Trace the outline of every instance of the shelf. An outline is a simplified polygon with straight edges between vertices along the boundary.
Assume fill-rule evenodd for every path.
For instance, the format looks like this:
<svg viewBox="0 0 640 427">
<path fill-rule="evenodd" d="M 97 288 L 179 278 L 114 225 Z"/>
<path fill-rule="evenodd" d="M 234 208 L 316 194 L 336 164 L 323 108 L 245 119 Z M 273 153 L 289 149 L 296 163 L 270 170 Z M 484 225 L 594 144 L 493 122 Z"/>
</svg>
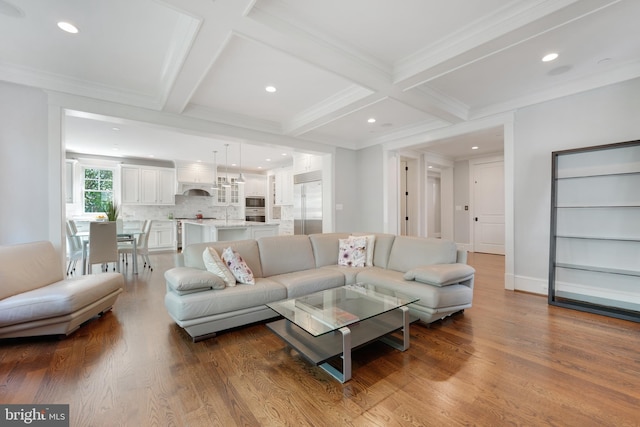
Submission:
<svg viewBox="0 0 640 427">
<path fill-rule="evenodd" d="M 573 239 L 595 240 L 612 241 L 621 241 L 636 242 L 640 242 L 640 237 L 631 237 L 609 236 L 596 236 L 574 235 L 564 235 L 558 234 L 554 237 L 558 238 Z"/>
<path fill-rule="evenodd" d="M 588 168 L 575 168 L 560 170 L 557 173 L 557 179 L 575 179 L 595 177 L 608 176 L 631 175 L 640 174 L 640 162 L 630 163 L 631 164 L 601 165 L 595 166 Z"/>
<path fill-rule="evenodd" d="M 577 270 L 589 271 L 602 273 L 623 275 L 628 276 L 633 276 L 640 277 L 640 271 L 633 270 L 619 269 L 603 267 L 582 265 L 566 263 L 556 263 L 555 268 L 563 268 Z"/>
<path fill-rule="evenodd" d="M 616 205 L 610 204 L 594 205 L 596 204 L 586 205 L 583 204 L 579 205 L 557 205 L 553 207 L 561 209 L 599 209 L 616 208 L 614 209 L 627 208 L 632 209 L 636 208 L 640 208 L 640 202 L 635 202 L 630 204 L 620 204 Z"/>
</svg>

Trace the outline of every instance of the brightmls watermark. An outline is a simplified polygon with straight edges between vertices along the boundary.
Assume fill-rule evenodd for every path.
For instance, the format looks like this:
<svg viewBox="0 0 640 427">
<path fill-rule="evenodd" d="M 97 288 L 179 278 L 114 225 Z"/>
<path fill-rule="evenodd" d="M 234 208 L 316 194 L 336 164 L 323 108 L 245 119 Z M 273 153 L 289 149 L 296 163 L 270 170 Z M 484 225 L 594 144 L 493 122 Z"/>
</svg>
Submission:
<svg viewBox="0 0 640 427">
<path fill-rule="evenodd" d="M 0 426 L 18 426 L 31 425 L 41 427 L 69 427 L 69 404 L 58 404 L 26 405 L 16 404 L 4 405 L 0 404 Z"/>
</svg>

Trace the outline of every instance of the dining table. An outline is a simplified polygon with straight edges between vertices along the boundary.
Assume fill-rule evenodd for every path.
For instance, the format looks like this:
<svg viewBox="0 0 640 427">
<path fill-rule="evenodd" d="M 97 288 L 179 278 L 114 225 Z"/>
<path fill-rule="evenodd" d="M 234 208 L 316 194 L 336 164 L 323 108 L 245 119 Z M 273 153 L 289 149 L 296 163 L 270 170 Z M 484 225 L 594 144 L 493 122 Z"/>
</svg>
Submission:
<svg viewBox="0 0 640 427">
<path fill-rule="evenodd" d="M 137 255 L 137 237 L 144 232 L 138 229 L 133 229 L 129 230 L 125 229 L 121 232 L 117 233 L 117 239 L 118 243 L 129 242 L 132 244 L 133 267 L 132 268 L 133 274 L 138 274 Z M 77 232 L 75 236 L 82 238 L 82 275 L 86 275 L 88 267 L 87 265 L 88 259 L 88 246 L 90 239 L 90 234 L 87 230 L 86 232 Z"/>
</svg>

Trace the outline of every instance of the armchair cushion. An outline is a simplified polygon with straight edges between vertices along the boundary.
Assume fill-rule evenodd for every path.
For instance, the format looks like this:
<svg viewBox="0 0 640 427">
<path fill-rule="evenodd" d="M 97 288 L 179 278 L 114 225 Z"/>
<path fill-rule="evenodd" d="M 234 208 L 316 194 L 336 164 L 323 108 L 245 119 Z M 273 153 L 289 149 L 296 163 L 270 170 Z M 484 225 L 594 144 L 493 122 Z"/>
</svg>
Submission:
<svg viewBox="0 0 640 427">
<path fill-rule="evenodd" d="M 212 289 L 217 290 L 226 288 L 226 284 L 222 278 L 208 271 L 187 267 L 177 267 L 165 271 L 165 279 L 170 288 L 181 293 Z"/>
<path fill-rule="evenodd" d="M 412 280 L 431 285 L 440 287 L 458 283 L 474 275 L 475 269 L 469 265 L 456 263 L 450 264 L 437 264 L 426 266 L 416 267 L 406 272 L 403 277 L 406 280 Z"/>
</svg>

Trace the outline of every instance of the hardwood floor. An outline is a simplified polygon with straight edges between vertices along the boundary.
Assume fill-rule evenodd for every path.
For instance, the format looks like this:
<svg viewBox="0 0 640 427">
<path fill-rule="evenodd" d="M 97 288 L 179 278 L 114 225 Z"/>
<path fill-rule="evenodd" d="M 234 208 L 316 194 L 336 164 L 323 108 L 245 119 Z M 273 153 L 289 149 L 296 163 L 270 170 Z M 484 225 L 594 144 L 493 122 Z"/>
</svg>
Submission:
<svg viewBox="0 0 640 427">
<path fill-rule="evenodd" d="M 44 338 L 0 341 L 0 403 L 69 403 L 71 426 L 399 426 L 500 425 L 613 426 L 640 425 L 640 324 L 549 306 L 545 297 L 503 290 L 503 256 L 470 253 L 470 262 L 477 270 L 473 309 L 427 327 L 415 323 L 411 328 L 411 348 L 403 353 L 377 342 L 353 353 L 353 379 L 343 386 L 317 367 L 310 365 L 261 324 L 224 333 L 210 340 L 195 343 L 171 321 L 163 306 L 164 287 L 163 272 L 172 265 L 172 255 L 151 255 L 154 271 L 142 271 L 138 277 L 127 276 L 126 288 L 111 312 L 90 322 L 66 339 Z"/>
</svg>

